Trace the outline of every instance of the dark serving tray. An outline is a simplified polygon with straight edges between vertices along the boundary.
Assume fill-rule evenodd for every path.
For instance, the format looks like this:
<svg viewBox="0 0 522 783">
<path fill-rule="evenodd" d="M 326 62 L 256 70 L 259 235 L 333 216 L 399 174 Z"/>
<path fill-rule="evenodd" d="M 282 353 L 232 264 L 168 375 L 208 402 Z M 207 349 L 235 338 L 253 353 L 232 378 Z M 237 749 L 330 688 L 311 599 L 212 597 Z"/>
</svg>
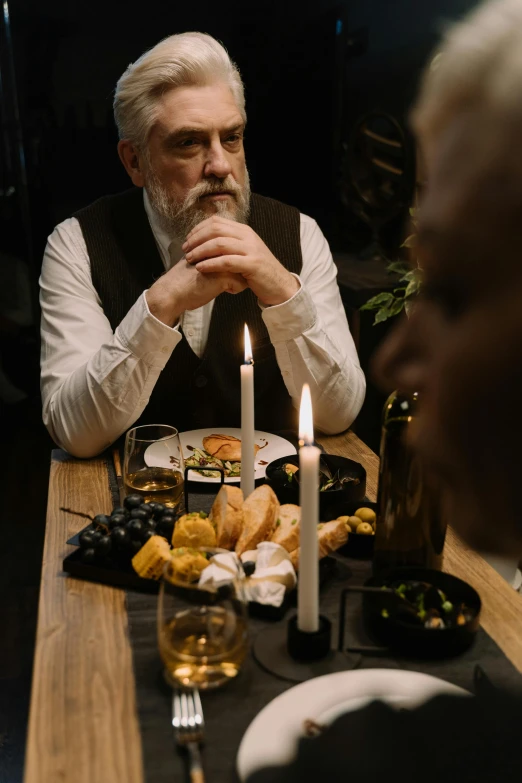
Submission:
<svg viewBox="0 0 522 783">
<path fill-rule="evenodd" d="M 72 577 L 127 589 L 131 589 L 149 593 L 157 593 L 159 589 L 159 581 L 140 578 L 134 571 L 131 565 L 127 568 L 119 564 L 113 564 L 109 562 L 102 566 L 94 564 L 87 564 L 82 562 L 79 548 L 63 559 L 63 570 Z M 280 607 L 265 605 L 254 602 L 249 602 L 249 614 L 260 619 L 278 621 L 282 619 L 290 607 L 296 606 L 297 590 L 286 591 L 285 599 Z M 319 578 L 321 586 L 335 573 L 336 563 L 333 558 L 327 557 L 319 561 Z M 83 530 L 67 541 L 68 544 L 77 545 L 76 541 Z"/>
</svg>

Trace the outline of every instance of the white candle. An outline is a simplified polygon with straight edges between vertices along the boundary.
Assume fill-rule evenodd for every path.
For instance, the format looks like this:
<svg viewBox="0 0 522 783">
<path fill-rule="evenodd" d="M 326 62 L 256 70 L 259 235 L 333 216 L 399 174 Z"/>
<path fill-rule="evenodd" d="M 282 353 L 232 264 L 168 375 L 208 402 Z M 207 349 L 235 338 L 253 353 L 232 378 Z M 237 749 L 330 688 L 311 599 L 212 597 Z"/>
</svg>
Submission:
<svg viewBox="0 0 522 783">
<path fill-rule="evenodd" d="M 317 632 L 319 628 L 319 595 L 318 538 L 319 506 L 319 470 L 320 450 L 313 445 L 313 419 L 311 398 L 309 385 L 305 384 L 302 390 L 299 427 L 299 440 L 300 444 L 299 457 L 300 497 L 301 514 L 298 589 L 298 629 L 304 632 Z"/>
<path fill-rule="evenodd" d="M 245 323 L 244 339 L 245 351 L 245 363 L 240 367 L 241 379 L 241 438 L 242 442 L 241 451 L 241 488 L 245 498 L 252 493 L 255 487 L 254 440 L 254 372 L 252 350 L 248 328 Z"/>
</svg>

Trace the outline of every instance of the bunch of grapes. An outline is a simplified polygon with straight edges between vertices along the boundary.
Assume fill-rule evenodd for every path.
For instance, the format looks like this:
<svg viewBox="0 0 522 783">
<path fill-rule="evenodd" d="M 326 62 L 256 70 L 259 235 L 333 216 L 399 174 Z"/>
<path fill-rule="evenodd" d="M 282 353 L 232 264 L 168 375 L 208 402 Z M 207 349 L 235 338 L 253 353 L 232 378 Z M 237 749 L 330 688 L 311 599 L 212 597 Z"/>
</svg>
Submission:
<svg viewBox="0 0 522 783">
<path fill-rule="evenodd" d="M 143 503 L 143 498 L 138 494 L 126 496 L 123 507 L 115 507 L 109 515 L 99 514 L 94 517 L 91 527 L 80 535 L 81 560 L 85 563 L 108 564 L 112 561 L 127 566 L 133 557 L 152 535 L 159 535 L 171 541 L 176 519 L 174 511 L 160 503 Z"/>
</svg>

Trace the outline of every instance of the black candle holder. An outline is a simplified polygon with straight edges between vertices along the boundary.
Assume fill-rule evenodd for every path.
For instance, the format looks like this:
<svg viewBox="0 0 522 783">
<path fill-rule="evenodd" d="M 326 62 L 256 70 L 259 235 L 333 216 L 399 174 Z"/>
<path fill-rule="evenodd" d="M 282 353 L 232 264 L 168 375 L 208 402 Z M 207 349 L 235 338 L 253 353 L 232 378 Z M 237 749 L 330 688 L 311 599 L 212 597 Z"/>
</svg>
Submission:
<svg viewBox="0 0 522 783">
<path fill-rule="evenodd" d="M 257 636 L 253 645 L 254 658 L 261 667 L 277 677 L 294 682 L 301 682 L 325 674 L 356 668 L 361 660 L 361 656 L 331 648 L 332 628 L 331 620 L 321 614 L 319 618 L 319 630 L 315 632 L 304 632 L 297 627 L 297 615 L 293 614 L 287 622 L 261 631 Z"/>
</svg>

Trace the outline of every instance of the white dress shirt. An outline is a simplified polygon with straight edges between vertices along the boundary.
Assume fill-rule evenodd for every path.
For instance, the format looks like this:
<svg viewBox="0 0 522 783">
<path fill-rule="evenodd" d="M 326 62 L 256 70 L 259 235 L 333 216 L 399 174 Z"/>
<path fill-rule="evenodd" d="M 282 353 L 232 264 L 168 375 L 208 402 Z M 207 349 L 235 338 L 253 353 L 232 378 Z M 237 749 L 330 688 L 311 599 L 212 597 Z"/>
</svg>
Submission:
<svg viewBox="0 0 522 783">
<path fill-rule="evenodd" d="M 89 257 L 79 222 L 73 217 L 58 225 L 48 239 L 41 272 L 41 385 L 44 423 L 55 441 L 76 457 L 91 457 L 103 451 L 138 419 L 145 407 L 162 370 L 184 336 L 198 357 L 202 357 L 207 341 L 213 302 L 182 315 L 181 324 L 183 333 L 162 323 L 149 312 L 144 291 L 113 333 L 91 278 Z M 269 334 L 285 384 L 295 407 L 299 406 L 302 385 L 307 382 L 311 387 L 315 426 L 326 433 L 338 433 L 350 426 L 361 408 L 365 392 L 365 381 L 349 329 L 336 280 L 337 271 L 326 239 L 313 218 L 300 214 L 300 237 L 303 261 L 299 291 L 289 300 L 276 306 L 262 307 L 262 317 Z M 158 225 L 144 191 L 145 208 L 166 270 L 182 256 L 181 248 L 170 241 Z M 164 422 L 176 426 L 176 409 L 174 403 L 172 411 L 165 411 Z"/>
</svg>

